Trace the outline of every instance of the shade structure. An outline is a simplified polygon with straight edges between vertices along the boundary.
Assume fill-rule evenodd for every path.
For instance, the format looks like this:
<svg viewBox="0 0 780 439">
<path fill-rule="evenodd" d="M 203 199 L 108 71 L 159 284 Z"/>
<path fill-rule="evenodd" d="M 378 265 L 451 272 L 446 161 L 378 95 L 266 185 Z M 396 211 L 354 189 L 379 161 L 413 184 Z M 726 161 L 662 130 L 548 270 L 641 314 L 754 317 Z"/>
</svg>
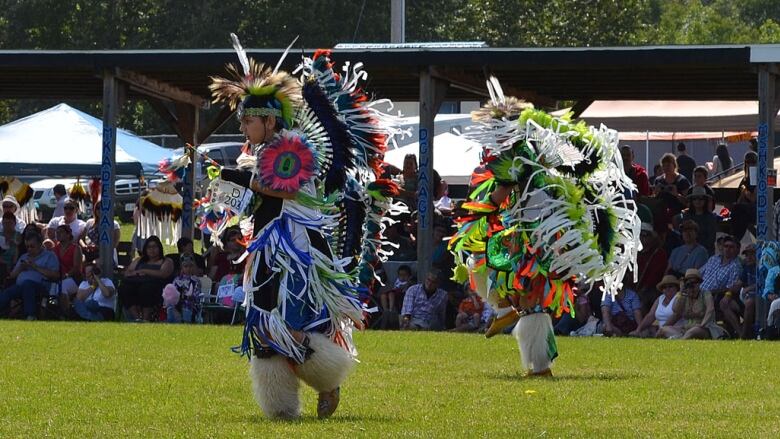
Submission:
<svg viewBox="0 0 780 439">
<path fill-rule="evenodd" d="M 445 132 L 434 137 L 434 168 L 444 180 L 451 184 L 468 184 L 470 176 L 474 169 L 479 166 L 480 160 L 481 147 L 476 143 L 465 138 L 451 133 Z M 385 155 L 385 161 L 399 168 L 403 168 L 404 157 L 408 154 L 412 154 L 419 159 L 419 143 L 415 142 L 389 151 Z"/>
<path fill-rule="evenodd" d="M 63 103 L 13 122 L 0 126 L 0 175 L 37 176 L 84 176 L 99 175 L 102 159 L 102 121 Z M 156 173 L 159 162 L 170 155 L 170 151 L 121 129 L 117 129 L 116 150 L 116 175 L 134 176 Z"/>
</svg>

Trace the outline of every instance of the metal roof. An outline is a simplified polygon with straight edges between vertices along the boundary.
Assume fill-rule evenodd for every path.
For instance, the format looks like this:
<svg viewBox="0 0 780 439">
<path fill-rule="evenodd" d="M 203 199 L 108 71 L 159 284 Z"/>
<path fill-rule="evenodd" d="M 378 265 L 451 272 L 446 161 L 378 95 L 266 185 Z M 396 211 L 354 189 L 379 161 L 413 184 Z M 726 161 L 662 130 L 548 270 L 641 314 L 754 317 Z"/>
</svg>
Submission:
<svg viewBox="0 0 780 439">
<path fill-rule="evenodd" d="M 757 74 L 750 55 L 755 52 L 754 62 L 780 59 L 780 47 L 773 45 L 731 45 L 727 46 L 669 46 L 578 48 L 452 48 L 448 47 L 339 49 L 332 52 L 336 64 L 362 62 L 369 74 L 366 89 L 380 96 L 396 100 L 417 101 L 419 94 L 418 71 L 425 66 L 435 66 L 436 74 L 470 86 L 449 89 L 447 99 L 474 99 L 478 90 L 483 90 L 485 76 L 488 71 L 496 75 L 509 90 L 561 100 L 605 99 L 750 100 L 757 100 Z M 116 67 L 138 72 L 203 97 L 208 97 L 208 76 L 224 74 L 224 64 L 238 61 L 232 49 L 209 50 L 130 50 L 84 51 L 11 50 L 0 51 L 0 98 L 99 99 L 102 95 L 101 70 Z M 275 65 L 283 49 L 247 49 L 251 57 Z M 283 67 L 291 70 L 299 59 L 300 50 L 289 54 Z M 306 54 L 312 54 L 314 50 L 302 50 Z"/>
</svg>

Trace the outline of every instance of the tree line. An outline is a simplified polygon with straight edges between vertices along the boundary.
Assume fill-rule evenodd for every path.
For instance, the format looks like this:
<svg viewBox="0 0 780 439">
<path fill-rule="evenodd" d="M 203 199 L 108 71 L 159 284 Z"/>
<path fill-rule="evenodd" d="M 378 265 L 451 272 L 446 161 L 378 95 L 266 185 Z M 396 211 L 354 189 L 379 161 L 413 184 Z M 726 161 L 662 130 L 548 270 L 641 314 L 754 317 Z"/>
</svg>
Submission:
<svg viewBox="0 0 780 439">
<path fill-rule="evenodd" d="M 0 49 L 68 49 L 73 50 L 229 48 L 228 33 L 236 32 L 247 47 L 284 47 L 298 34 L 301 47 L 327 47 L 346 42 L 388 42 L 390 38 L 390 0 L 22 0 L 0 0 Z M 406 41 L 483 41 L 493 47 L 581 47 L 635 45 L 768 43 L 780 43 L 780 2 L 773 0 L 406 0 Z M 170 132 L 144 101 L 128 102 L 122 112 L 121 125 L 142 134 L 158 134 Z M 1 100 L 0 105 L 0 124 L 49 107 L 54 102 Z M 78 107 L 99 115 L 100 103 L 73 103 Z"/>
</svg>

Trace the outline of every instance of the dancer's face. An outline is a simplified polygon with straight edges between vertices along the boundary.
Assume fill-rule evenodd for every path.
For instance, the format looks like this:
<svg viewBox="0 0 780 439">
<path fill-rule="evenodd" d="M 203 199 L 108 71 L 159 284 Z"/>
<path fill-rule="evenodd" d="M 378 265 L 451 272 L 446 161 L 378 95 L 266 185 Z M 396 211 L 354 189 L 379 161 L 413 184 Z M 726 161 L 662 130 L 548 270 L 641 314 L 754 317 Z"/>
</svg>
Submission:
<svg viewBox="0 0 780 439">
<path fill-rule="evenodd" d="M 242 116 L 240 130 L 244 134 L 251 144 L 258 144 L 268 141 L 273 135 L 276 122 L 275 117 L 271 116 L 266 117 L 250 116 Z"/>
</svg>

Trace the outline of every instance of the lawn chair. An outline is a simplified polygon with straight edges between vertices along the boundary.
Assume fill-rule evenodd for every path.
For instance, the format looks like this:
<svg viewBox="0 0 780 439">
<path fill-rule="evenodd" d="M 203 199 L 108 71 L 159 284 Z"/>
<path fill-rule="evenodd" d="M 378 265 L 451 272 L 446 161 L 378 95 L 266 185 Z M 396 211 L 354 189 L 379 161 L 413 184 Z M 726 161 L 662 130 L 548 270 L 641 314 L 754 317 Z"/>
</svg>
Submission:
<svg viewBox="0 0 780 439">
<path fill-rule="evenodd" d="M 242 300 L 238 300 L 233 296 L 237 288 L 236 282 L 224 283 L 221 282 L 216 288 L 209 284 L 209 290 L 204 289 L 202 284 L 203 299 L 202 304 L 202 310 L 204 317 L 204 322 L 209 323 L 215 323 L 214 316 L 231 314 L 230 324 L 232 325 L 242 320 L 242 316 L 238 311 L 243 309 Z M 228 306 L 223 303 L 224 297 L 231 297 L 232 304 Z"/>
</svg>

